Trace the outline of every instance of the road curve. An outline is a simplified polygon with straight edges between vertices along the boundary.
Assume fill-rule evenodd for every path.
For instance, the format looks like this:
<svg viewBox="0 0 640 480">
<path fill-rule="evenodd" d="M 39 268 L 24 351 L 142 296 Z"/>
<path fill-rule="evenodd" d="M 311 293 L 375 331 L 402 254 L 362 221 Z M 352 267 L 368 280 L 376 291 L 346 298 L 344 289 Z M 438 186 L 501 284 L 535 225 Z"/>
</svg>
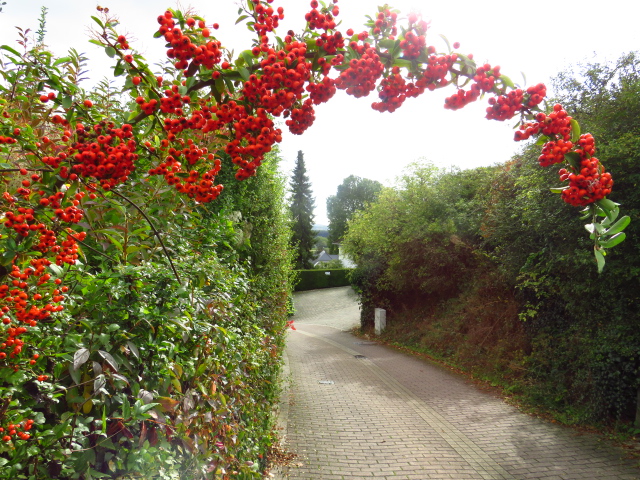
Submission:
<svg viewBox="0 0 640 480">
<path fill-rule="evenodd" d="M 461 480 L 468 479 L 623 480 L 640 479 L 637 463 L 627 458 L 624 451 L 601 442 L 595 437 L 530 417 L 439 366 L 352 336 L 348 330 L 359 323 L 359 311 L 350 287 L 298 293 L 295 297 L 296 314 L 294 318 L 296 330 L 290 332 L 285 353 L 289 384 L 284 396 L 284 439 L 286 449 L 298 455 L 296 460 L 279 475 L 285 478 L 311 480 L 374 479 L 436 479 Z"/>
</svg>

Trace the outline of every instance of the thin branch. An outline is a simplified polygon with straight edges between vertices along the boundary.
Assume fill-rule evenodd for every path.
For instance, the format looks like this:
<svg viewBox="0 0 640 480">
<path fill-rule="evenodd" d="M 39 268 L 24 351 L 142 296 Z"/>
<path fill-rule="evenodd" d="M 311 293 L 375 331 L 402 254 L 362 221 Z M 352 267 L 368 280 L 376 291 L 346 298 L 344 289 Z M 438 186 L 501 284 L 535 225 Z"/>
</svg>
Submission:
<svg viewBox="0 0 640 480">
<path fill-rule="evenodd" d="M 118 192 L 112 189 L 111 192 L 126 201 L 136 209 L 146 220 L 152 229 L 156 237 L 160 243 L 165 254 L 170 264 L 172 270 L 177 280 L 180 284 L 182 283 L 179 275 L 173 263 L 170 255 L 161 237 L 159 231 L 155 227 L 151 220 L 141 208 L 131 200 Z"/>
</svg>

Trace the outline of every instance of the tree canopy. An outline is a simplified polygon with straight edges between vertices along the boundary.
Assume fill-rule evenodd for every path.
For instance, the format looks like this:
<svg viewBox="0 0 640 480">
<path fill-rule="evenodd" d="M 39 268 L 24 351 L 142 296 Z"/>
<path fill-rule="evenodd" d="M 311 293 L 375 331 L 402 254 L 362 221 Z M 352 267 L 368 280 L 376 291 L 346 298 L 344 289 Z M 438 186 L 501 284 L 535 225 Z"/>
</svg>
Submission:
<svg viewBox="0 0 640 480">
<path fill-rule="evenodd" d="M 329 196 L 326 201 L 327 207 L 327 213 L 329 221 L 329 233 L 328 242 L 332 247 L 331 249 L 334 253 L 336 249 L 334 244 L 340 242 L 347 230 L 348 223 L 353 217 L 355 213 L 362 210 L 370 203 L 376 200 L 382 188 L 382 184 L 377 181 L 359 177 L 354 175 L 351 175 L 343 180 L 342 184 L 338 186 L 336 195 Z"/>
</svg>

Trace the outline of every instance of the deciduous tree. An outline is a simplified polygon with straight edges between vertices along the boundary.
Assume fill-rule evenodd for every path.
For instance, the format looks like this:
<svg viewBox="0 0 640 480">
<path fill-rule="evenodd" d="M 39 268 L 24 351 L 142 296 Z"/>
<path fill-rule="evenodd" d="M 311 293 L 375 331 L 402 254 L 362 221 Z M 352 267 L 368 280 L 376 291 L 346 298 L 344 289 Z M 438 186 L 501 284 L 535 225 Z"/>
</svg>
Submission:
<svg viewBox="0 0 640 480">
<path fill-rule="evenodd" d="M 343 180 L 342 184 L 338 186 L 336 195 L 328 196 L 327 203 L 327 213 L 329 221 L 329 233 L 328 242 L 331 247 L 331 251 L 335 253 L 337 248 L 334 244 L 340 242 L 346 232 L 348 222 L 356 212 L 361 210 L 368 204 L 374 201 L 382 188 L 382 184 L 377 181 L 359 177 L 354 175 L 351 175 Z"/>
</svg>

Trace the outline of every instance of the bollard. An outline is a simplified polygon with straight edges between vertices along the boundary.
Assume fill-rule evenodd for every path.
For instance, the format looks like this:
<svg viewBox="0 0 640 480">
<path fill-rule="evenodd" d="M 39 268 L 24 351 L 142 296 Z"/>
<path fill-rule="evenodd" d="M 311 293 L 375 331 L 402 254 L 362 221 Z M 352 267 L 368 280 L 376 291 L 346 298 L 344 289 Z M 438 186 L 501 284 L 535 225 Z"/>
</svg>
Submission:
<svg viewBox="0 0 640 480">
<path fill-rule="evenodd" d="M 379 308 L 375 308 L 375 335 L 379 335 L 383 332 L 386 327 L 386 310 Z"/>
</svg>

